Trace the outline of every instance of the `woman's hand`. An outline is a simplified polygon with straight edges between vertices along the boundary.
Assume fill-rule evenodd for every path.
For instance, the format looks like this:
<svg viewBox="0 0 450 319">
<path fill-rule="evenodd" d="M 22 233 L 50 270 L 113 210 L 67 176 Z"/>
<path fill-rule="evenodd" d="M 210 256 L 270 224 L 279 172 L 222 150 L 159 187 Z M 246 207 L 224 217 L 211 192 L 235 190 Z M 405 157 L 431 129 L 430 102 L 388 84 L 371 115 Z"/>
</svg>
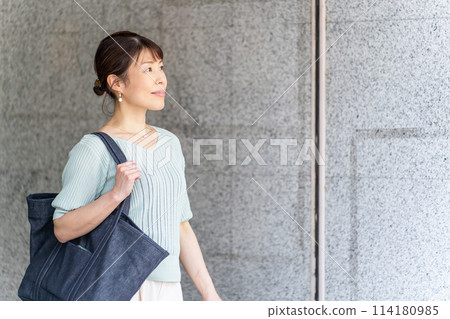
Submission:
<svg viewBox="0 0 450 319">
<path fill-rule="evenodd" d="M 215 290 L 213 292 L 204 296 L 203 299 L 205 301 L 222 301 L 222 300 L 219 296 Z"/>
<path fill-rule="evenodd" d="M 131 192 L 135 181 L 140 178 L 140 171 L 138 168 L 136 163 L 131 160 L 117 165 L 116 175 L 115 180 L 115 184 L 112 190 L 115 195 L 121 200 L 125 199 Z"/>
</svg>

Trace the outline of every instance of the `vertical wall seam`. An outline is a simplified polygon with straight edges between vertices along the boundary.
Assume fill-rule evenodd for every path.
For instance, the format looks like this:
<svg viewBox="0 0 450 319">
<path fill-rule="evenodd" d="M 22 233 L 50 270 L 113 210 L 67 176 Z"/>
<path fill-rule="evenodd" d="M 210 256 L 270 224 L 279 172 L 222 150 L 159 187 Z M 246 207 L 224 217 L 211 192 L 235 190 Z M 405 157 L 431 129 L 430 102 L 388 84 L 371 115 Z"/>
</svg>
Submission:
<svg viewBox="0 0 450 319">
<path fill-rule="evenodd" d="M 326 158 L 325 150 L 326 138 L 326 81 L 325 82 L 326 67 L 326 0 L 319 0 L 319 13 L 318 15 L 319 19 L 317 24 L 319 25 L 319 52 L 315 52 L 319 54 L 319 67 L 318 80 L 319 84 L 318 101 L 318 148 L 321 157 Z M 325 251 L 326 247 L 325 234 L 325 222 L 326 218 L 325 213 L 325 171 L 326 165 L 319 165 L 316 161 L 316 166 L 318 169 L 318 185 L 317 189 L 318 207 L 318 242 L 321 249 L 318 249 L 318 284 L 318 300 L 325 300 Z"/>
<path fill-rule="evenodd" d="M 311 49 L 312 55 L 311 80 L 311 132 L 320 155 L 325 159 L 326 115 L 325 110 L 326 102 L 325 87 L 326 47 L 326 0 L 312 0 L 311 5 Z M 325 300 L 325 197 L 325 165 L 319 165 L 318 161 L 314 160 L 311 166 L 311 220 L 312 232 L 315 240 L 312 244 L 311 265 L 312 269 L 311 288 L 312 300 Z M 314 159 L 318 159 L 319 155 L 316 153 Z M 318 61 L 318 67 L 315 65 Z"/>
<path fill-rule="evenodd" d="M 310 300 L 316 300 L 317 286 L 316 287 L 317 278 L 316 280 L 317 274 L 316 272 L 317 268 L 316 261 L 317 263 L 316 234 L 316 172 L 315 161 L 311 161 L 310 171 L 311 177 L 310 194 L 311 192 L 310 200 L 311 210 L 310 208 L 311 230 L 311 236 L 316 241 L 311 241 L 310 268 L 311 277 L 310 278 L 310 285 L 311 289 Z M 316 77 L 316 66 L 315 62 L 316 58 L 316 47 L 317 43 L 316 38 L 317 34 L 316 25 L 316 6 L 317 0 L 311 0 L 311 13 L 310 17 L 311 23 L 311 131 L 310 135 L 314 138 L 314 145 L 317 145 L 316 132 Z"/>
</svg>

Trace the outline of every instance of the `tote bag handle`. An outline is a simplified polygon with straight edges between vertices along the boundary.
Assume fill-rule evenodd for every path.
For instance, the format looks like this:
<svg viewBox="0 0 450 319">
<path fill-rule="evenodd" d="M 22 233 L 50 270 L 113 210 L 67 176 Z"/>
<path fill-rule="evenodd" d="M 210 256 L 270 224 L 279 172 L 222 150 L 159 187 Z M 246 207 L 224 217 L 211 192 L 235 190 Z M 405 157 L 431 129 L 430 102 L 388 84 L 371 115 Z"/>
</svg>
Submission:
<svg viewBox="0 0 450 319">
<path fill-rule="evenodd" d="M 100 137 L 103 141 L 111 155 L 115 161 L 117 165 L 118 165 L 127 161 L 126 157 L 122 151 L 118 146 L 114 140 L 107 134 L 103 132 L 93 132 L 90 134 L 94 134 Z"/>
<path fill-rule="evenodd" d="M 97 131 L 97 132 L 90 133 L 99 136 L 103 141 L 108 150 L 116 163 L 118 165 L 127 161 L 126 157 L 115 141 L 107 134 L 106 133 Z M 123 211 L 127 216 L 129 212 L 130 203 L 130 199 L 131 193 L 124 199 L 123 204 L 124 206 Z"/>
</svg>

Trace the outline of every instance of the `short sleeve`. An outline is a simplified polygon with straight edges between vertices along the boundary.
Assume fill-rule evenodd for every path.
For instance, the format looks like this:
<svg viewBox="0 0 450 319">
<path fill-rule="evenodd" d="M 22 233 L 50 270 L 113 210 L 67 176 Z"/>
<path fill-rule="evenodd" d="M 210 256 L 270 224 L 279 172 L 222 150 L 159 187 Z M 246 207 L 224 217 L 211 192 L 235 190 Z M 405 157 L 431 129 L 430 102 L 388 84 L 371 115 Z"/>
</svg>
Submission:
<svg viewBox="0 0 450 319">
<path fill-rule="evenodd" d="M 189 197 L 188 194 L 187 189 L 185 188 L 182 195 L 181 202 L 181 218 L 180 222 L 182 222 L 187 221 L 193 217 L 193 214 L 190 205 Z M 183 164 L 183 173 L 184 185 L 186 188 L 185 170 L 185 161 L 184 156 L 181 152 L 181 156 Z M 181 143 L 180 145 L 180 151 L 181 149 Z"/>
<path fill-rule="evenodd" d="M 50 205 L 55 208 L 53 216 L 53 220 L 62 216 L 69 211 L 82 207 L 92 202 L 98 198 L 105 184 L 107 176 L 107 163 L 101 160 L 101 156 L 87 144 L 80 141 L 72 149 L 69 153 L 67 162 L 62 174 L 62 188 Z"/>
<path fill-rule="evenodd" d="M 187 192 L 188 191 L 185 191 L 182 196 L 181 203 L 181 208 L 182 206 L 181 213 L 181 218 L 180 222 L 182 222 L 190 220 L 193 216 L 190 206 L 189 198 Z"/>
</svg>

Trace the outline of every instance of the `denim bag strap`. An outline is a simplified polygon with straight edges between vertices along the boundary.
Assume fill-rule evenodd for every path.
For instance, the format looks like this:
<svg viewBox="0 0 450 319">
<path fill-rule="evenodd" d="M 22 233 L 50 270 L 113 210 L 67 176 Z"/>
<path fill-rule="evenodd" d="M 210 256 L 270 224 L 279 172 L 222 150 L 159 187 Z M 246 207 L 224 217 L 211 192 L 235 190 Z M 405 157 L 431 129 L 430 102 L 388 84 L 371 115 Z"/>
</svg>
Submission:
<svg viewBox="0 0 450 319">
<path fill-rule="evenodd" d="M 111 137 L 107 134 L 103 132 L 93 132 L 90 134 L 94 134 L 100 137 L 103 141 L 108 150 L 115 161 L 117 165 L 123 163 L 127 161 L 126 157 L 122 151 Z"/>
<path fill-rule="evenodd" d="M 97 132 L 90 133 L 96 135 L 102 139 L 105 145 L 116 163 L 118 165 L 127 161 L 126 157 L 115 141 L 107 134 L 106 133 L 97 131 Z M 130 199 L 131 193 L 124 199 L 123 206 L 123 213 L 127 214 L 128 216 L 130 205 Z"/>
</svg>

